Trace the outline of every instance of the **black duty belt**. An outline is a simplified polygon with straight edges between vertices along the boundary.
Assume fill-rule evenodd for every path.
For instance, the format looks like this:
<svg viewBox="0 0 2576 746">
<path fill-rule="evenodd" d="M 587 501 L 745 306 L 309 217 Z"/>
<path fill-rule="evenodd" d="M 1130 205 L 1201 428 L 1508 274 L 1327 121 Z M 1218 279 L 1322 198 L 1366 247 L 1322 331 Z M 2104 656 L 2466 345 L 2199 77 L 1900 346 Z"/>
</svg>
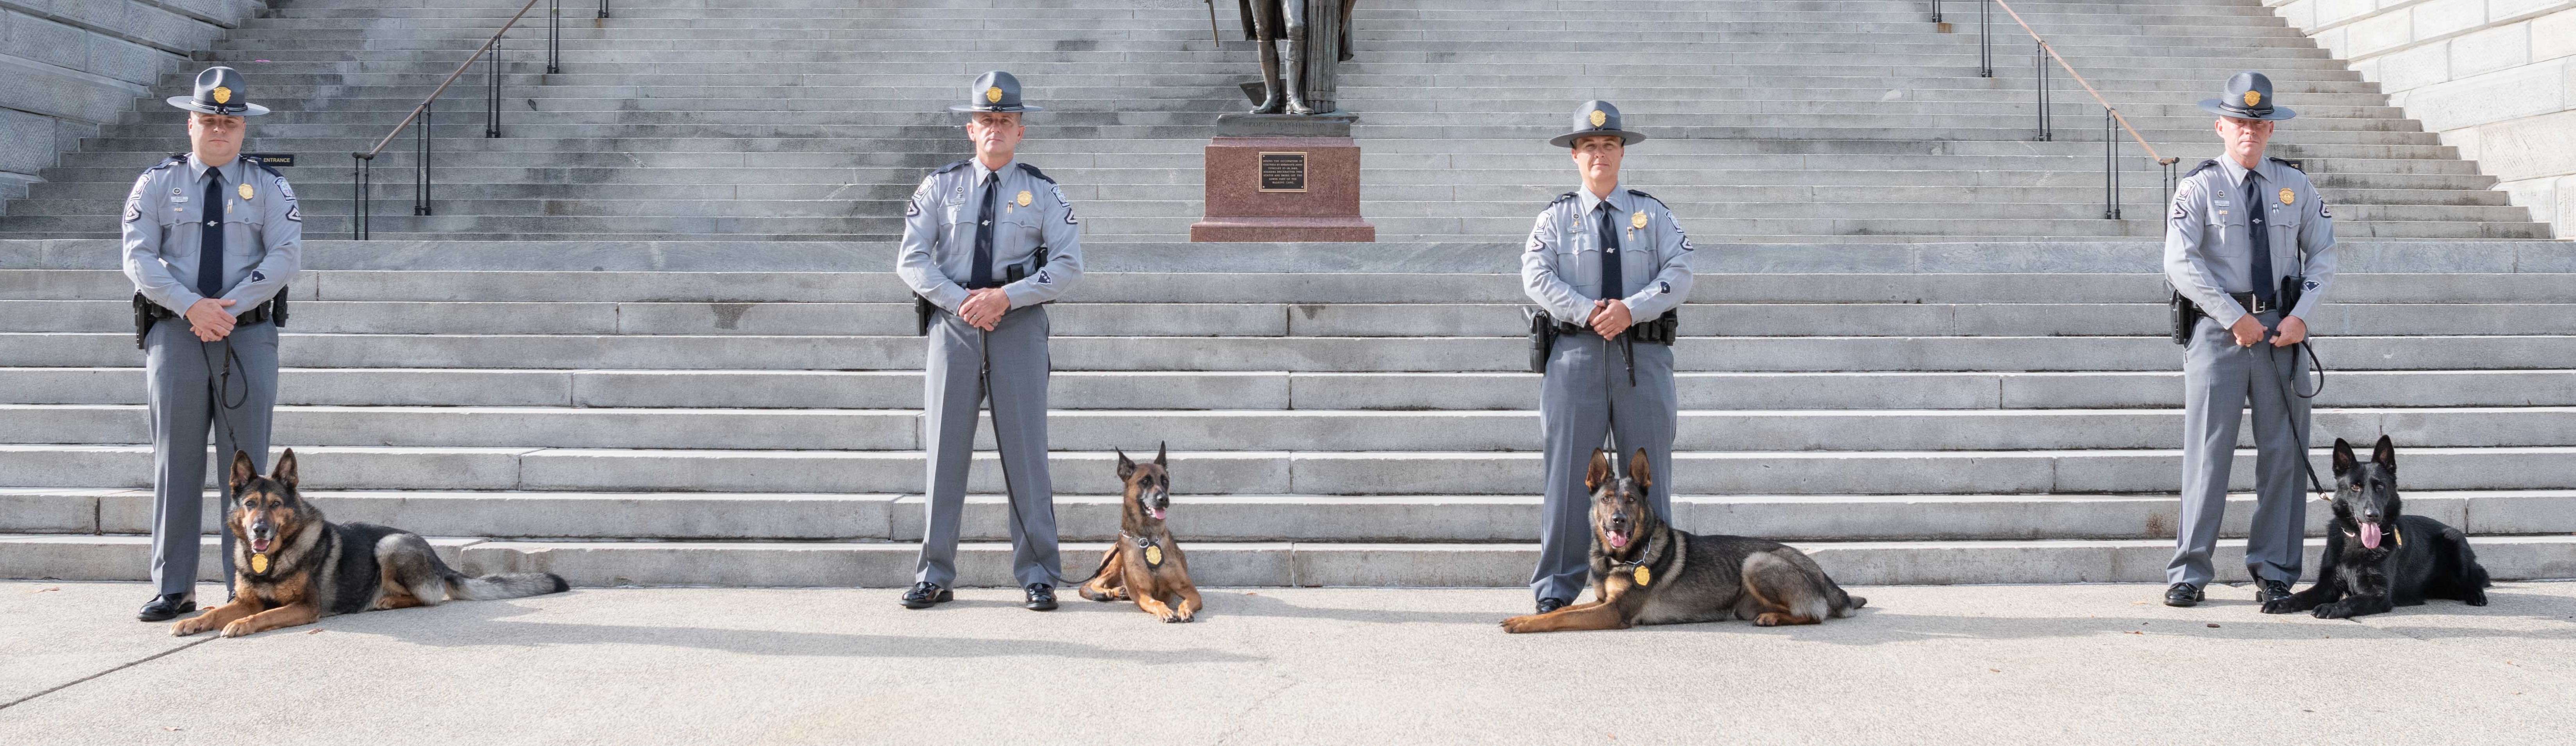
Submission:
<svg viewBox="0 0 2576 746">
<path fill-rule="evenodd" d="M 2253 293 L 2230 293 L 2229 295 L 2244 307 L 2248 313 L 2258 313 L 2267 311 L 2280 310 L 2278 304 L 2265 302 Z"/>
</svg>

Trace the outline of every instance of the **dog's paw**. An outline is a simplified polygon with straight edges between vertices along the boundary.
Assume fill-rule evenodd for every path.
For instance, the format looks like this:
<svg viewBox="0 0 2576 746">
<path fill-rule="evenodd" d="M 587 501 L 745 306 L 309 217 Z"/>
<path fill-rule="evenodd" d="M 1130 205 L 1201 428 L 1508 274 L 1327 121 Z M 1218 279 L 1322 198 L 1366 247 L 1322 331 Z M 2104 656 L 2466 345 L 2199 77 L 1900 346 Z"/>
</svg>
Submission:
<svg viewBox="0 0 2576 746">
<path fill-rule="evenodd" d="M 1538 615 L 1525 615 L 1508 618 L 1500 622 L 1501 627 L 1508 633 L 1524 633 L 1534 631 L 1536 627 Z"/>
<path fill-rule="evenodd" d="M 2473 591 L 2467 598 L 2463 599 L 2464 603 L 2470 606 L 2485 606 L 2489 603 L 2487 597 L 2483 592 Z"/>
<path fill-rule="evenodd" d="M 2330 604 L 2322 605 L 2314 609 L 2312 613 L 2314 617 L 2322 619 L 2332 619 L 2349 618 L 2354 616 L 2352 608 L 2347 604 L 2339 602 Z"/>
<path fill-rule="evenodd" d="M 219 636 L 226 638 L 234 638 L 248 635 L 256 631 L 248 619 L 240 619 L 225 625 Z"/>
<path fill-rule="evenodd" d="M 2261 612 L 2267 614 L 2277 614 L 2294 613 L 2299 611 L 2294 601 L 2288 598 L 2277 598 L 2265 601 L 2261 608 Z"/>
<path fill-rule="evenodd" d="M 210 627 L 203 623 L 206 618 L 205 614 L 175 622 L 171 625 L 170 634 L 181 637 L 187 637 L 207 631 Z"/>
</svg>

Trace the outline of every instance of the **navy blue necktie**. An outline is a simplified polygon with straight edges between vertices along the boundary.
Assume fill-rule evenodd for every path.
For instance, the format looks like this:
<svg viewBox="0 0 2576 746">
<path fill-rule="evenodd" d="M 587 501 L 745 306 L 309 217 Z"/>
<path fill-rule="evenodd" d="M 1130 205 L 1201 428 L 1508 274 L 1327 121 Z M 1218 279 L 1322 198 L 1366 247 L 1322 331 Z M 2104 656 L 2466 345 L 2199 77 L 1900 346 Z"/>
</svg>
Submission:
<svg viewBox="0 0 2576 746">
<path fill-rule="evenodd" d="M 2254 182 L 2254 174 L 2249 170 L 2246 179 L 2246 211 L 2248 216 L 2252 250 L 2252 273 L 2254 277 L 2253 293 L 2263 306 L 2276 306 L 2278 279 L 2274 276 L 2265 217 L 2268 205 Z"/>
<path fill-rule="evenodd" d="M 224 282 L 224 231 L 223 186 L 219 169 L 209 168 L 207 185 L 204 192 L 201 210 L 203 221 L 201 228 L 200 259 L 196 275 L 196 284 L 201 296 L 208 298 L 221 298 Z"/>
<path fill-rule="evenodd" d="M 986 198 L 981 206 L 976 233 L 976 240 L 973 256 L 974 264 L 968 289 L 980 289 L 998 287 L 992 277 L 992 266 L 994 259 L 994 225 L 998 187 L 998 172 L 988 175 L 983 184 Z"/>
<path fill-rule="evenodd" d="M 1618 230 L 1615 223 L 1613 206 L 1605 200 L 1597 208 L 1599 226 L 1598 231 L 1601 253 L 1601 299 L 1624 299 L 1625 291 Z"/>
</svg>

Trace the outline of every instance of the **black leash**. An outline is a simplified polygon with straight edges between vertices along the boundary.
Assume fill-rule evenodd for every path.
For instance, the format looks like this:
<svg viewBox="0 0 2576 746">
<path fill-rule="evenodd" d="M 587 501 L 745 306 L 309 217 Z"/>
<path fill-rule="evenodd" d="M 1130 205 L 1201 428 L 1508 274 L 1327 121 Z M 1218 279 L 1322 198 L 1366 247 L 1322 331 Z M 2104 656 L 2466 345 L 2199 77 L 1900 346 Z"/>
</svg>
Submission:
<svg viewBox="0 0 2576 746">
<path fill-rule="evenodd" d="M 2298 457 L 2302 469 L 2315 492 L 2321 497 L 2329 493 L 2313 469 L 2312 459 L 2306 448 L 2310 445 L 2307 435 L 2299 425 L 2298 419 L 2290 408 L 2292 397 L 2311 400 L 2323 392 L 2325 372 L 2306 339 L 2290 347 L 2292 370 L 2287 376 L 2277 375 L 2270 376 L 2275 383 L 2284 405 L 2284 419 L 2300 446 Z M 2317 376 L 2317 388 L 2314 392 L 2294 393 L 2295 387 L 2287 379 L 2298 374 L 2299 359 L 2303 350 Z M 2278 332 L 2267 331 L 2265 342 Z"/>
</svg>

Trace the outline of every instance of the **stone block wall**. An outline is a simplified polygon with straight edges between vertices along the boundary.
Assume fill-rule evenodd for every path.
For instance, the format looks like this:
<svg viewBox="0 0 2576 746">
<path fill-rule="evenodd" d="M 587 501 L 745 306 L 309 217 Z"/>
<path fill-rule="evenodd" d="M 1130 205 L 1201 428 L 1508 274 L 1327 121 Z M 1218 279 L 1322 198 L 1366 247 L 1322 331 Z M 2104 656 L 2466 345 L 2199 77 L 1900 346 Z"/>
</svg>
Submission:
<svg viewBox="0 0 2576 746">
<path fill-rule="evenodd" d="M 2515 204 L 2532 209 L 2534 219 L 2551 223 L 2558 237 L 2576 239 L 2576 0 L 2261 0 L 2390 95 L 2393 102 L 2480 165 L 2481 172 L 2498 177 Z"/>
<path fill-rule="evenodd" d="M 95 134 L 99 124 L 118 122 L 165 72 L 187 70 L 191 52 L 209 48 L 222 33 L 268 8 L 271 0 L 0 0 L 0 203 L 23 195 L 40 170 L 54 164 L 58 154 L 76 149 L 79 138 Z"/>
</svg>

